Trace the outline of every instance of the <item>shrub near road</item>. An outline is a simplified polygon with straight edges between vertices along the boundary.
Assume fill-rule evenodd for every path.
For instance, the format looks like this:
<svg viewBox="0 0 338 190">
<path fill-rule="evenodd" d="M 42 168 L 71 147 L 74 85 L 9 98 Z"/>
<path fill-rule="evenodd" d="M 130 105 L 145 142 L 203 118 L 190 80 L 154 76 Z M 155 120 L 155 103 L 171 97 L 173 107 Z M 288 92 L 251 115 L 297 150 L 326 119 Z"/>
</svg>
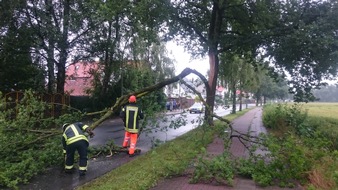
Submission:
<svg viewBox="0 0 338 190">
<path fill-rule="evenodd" d="M 78 121 L 82 114 L 78 113 L 66 114 L 58 118 L 45 117 L 45 113 L 48 109 L 49 105 L 37 99 L 31 91 L 26 91 L 23 99 L 13 108 L 8 108 L 6 101 L 0 94 L 0 164 L 0 189 L 8 187 L 10 188 L 17 189 L 17 185 L 21 183 L 28 183 L 32 177 L 42 172 L 48 167 L 60 165 L 62 163 L 62 147 L 60 141 L 62 133 L 60 128 L 64 121 Z"/>
<path fill-rule="evenodd" d="M 264 124 L 270 131 L 273 135 L 272 140 L 268 141 L 267 146 L 276 157 L 273 159 L 288 160 L 280 165 L 276 164 L 275 167 L 270 167 L 272 174 L 274 170 L 284 168 L 284 175 L 279 177 L 284 177 L 289 175 L 292 179 L 297 180 L 304 184 L 309 189 L 338 189 L 338 104 L 320 104 L 312 103 L 310 104 L 282 104 L 265 106 L 264 110 L 263 119 Z"/>
</svg>

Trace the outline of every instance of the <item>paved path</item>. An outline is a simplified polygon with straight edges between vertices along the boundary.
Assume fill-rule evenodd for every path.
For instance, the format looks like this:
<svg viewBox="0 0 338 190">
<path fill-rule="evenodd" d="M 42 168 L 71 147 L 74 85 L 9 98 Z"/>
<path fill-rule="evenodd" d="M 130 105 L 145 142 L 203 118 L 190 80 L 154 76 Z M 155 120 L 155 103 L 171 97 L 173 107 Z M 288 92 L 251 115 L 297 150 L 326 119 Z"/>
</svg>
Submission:
<svg viewBox="0 0 338 190">
<path fill-rule="evenodd" d="M 185 173 L 181 176 L 163 180 L 158 183 L 156 187 L 155 187 L 150 190 L 235 190 L 271 190 L 292 189 L 288 188 L 270 187 L 262 188 L 258 186 L 251 180 L 237 177 L 234 179 L 234 183 L 233 187 L 213 183 L 209 184 L 198 183 L 196 184 L 190 184 L 189 181 L 193 171 L 193 168 L 188 168 Z M 239 132 L 245 134 L 250 131 L 250 134 L 256 136 L 262 133 L 267 133 L 262 123 L 262 108 L 258 107 L 251 110 L 244 115 L 234 120 L 232 123 L 233 128 Z M 247 149 L 245 147 L 237 138 L 232 138 L 231 146 L 230 151 L 235 159 L 241 157 L 247 157 L 248 155 Z M 219 155 L 224 151 L 224 144 L 221 138 L 216 137 L 212 143 L 207 147 L 207 152 L 211 157 Z M 300 187 L 296 188 L 292 188 L 298 190 L 303 189 Z M 236 135 L 235 133 L 232 135 Z"/>
</svg>

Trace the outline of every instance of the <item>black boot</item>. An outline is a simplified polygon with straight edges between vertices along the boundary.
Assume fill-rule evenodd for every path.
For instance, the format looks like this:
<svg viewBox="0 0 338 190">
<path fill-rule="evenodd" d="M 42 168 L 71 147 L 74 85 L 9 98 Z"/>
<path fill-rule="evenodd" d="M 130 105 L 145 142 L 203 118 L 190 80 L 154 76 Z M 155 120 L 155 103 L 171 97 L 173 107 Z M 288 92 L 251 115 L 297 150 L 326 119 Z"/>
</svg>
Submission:
<svg viewBox="0 0 338 190">
<path fill-rule="evenodd" d="M 79 176 L 83 176 L 86 175 L 86 170 L 79 170 Z"/>
<path fill-rule="evenodd" d="M 70 169 L 65 169 L 65 173 L 70 174 L 74 173 L 75 168 L 74 170 L 74 168 Z"/>
</svg>

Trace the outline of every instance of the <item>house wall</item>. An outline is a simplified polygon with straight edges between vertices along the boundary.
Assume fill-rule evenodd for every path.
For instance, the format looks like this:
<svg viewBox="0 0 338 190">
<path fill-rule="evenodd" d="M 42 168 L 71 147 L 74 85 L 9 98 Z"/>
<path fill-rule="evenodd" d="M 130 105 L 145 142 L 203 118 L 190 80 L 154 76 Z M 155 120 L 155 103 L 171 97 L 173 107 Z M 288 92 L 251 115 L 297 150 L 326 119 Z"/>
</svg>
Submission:
<svg viewBox="0 0 338 190">
<path fill-rule="evenodd" d="M 72 96 L 88 96 L 87 92 L 85 91 L 93 87 L 91 83 L 94 77 L 93 78 L 93 73 L 99 69 L 99 66 L 97 62 L 78 62 L 68 66 L 66 70 L 66 75 L 65 86 L 64 88 L 66 93 L 70 94 Z"/>
</svg>

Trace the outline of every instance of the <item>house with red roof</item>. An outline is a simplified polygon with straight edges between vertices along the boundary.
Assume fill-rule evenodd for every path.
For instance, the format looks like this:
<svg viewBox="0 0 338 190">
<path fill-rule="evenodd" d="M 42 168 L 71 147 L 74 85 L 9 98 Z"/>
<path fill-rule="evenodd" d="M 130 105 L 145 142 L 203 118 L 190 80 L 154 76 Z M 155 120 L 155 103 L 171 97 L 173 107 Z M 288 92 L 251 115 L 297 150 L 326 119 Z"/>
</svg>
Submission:
<svg viewBox="0 0 338 190">
<path fill-rule="evenodd" d="M 93 88 L 92 80 L 94 79 L 93 73 L 94 74 L 99 68 L 99 64 L 96 62 L 81 62 L 83 61 L 69 65 L 66 69 L 66 77 L 64 89 L 66 94 L 67 93 L 73 96 L 88 96 L 88 93 L 86 93 L 89 89 Z"/>
<path fill-rule="evenodd" d="M 226 88 L 225 88 L 222 86 L 217 86 L 216 89 L 216 93 L 215 91 L 216 95 L 217 95 L 223 98 L 224 98 L 224 94 L 227 92 Z"/>
</svg>

